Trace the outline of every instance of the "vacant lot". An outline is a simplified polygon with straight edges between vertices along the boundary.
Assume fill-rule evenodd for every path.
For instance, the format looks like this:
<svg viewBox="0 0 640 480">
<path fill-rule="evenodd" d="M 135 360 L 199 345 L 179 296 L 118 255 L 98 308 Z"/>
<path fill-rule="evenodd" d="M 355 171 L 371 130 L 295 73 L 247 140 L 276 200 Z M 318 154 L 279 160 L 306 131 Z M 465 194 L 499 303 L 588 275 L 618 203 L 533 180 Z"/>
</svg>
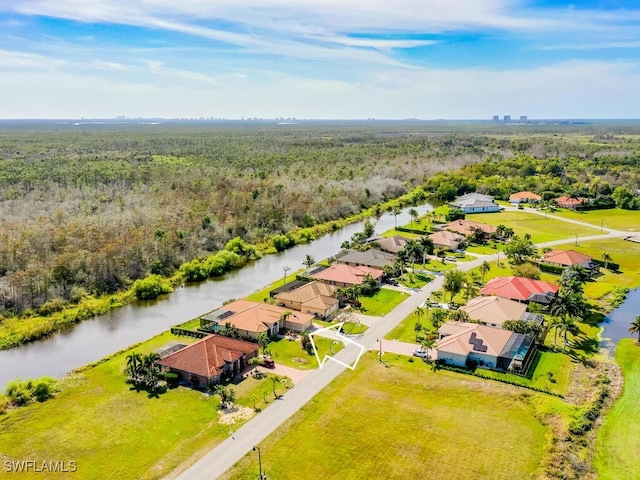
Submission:
<svg viewBox="0 0 640 480">
<path fill-rule="evenodd" d="M 146 392 L 131 390 L 122 373 L 130 350 L 119 354 L 99 365 L 74 375 L 65 381 L 63 391 L 47 402 L 30 405 L 0 417 L 0 463 L 6 460 L 75 460 L 79 470 L 70 476 L 75 479 L 138 478 L 143 479 L 160 478 L 202 448 L 209 448 L 229 436 L 229 426 L 219 424 L 218 398 L 182 386 L 151 399 Z M 264 408 L 264 400 L 272 401 L 272 383 L 268 378 L 261 381 L 249 377 L 234 387 L 242 405 L 253 407 L 253 395 L 257 398 L 257 406 Z M 188 343 L 189 339 L 173 336 L 167 333 L 146 342 L 134 351 L 147 353 L 173 341 Z M 46 478 L 40 474 L 20 474 L 11 478 Z M 236 426 L 242 425 L 242 420 L 236 420 Z"/>
<path fill-rule="evenodd" d="M 509 386 L 443 371 L 433 372 L 422 361 L 409 362 L 407 357 L 390 357 L 389 369 L 377 363 L 374 353 L 369 353 L 361 362 L 357 370 L 343 374 L 261 444 L 263 468 L 270 478 L 287 479 L 312 478 L 335 479 L 361 479 L 376 478 L 399 479 L 415 478 L 478 479 L 516 479 L 529 478 L 536 473 L 542 456 L 546 429 L 535 417 L 529 399 L 538 396 Z M 255 479 L 258 474 L 257 456 L 251 452 L 222 478 L 231 479 Z"/>
<path fill-rule="evenodd" d="M 596 235 L 600 232 L 599 228 L 584 227 L 579 225 L 570 224 L 559 220 L 549 218 L 536 214 L 523 211 L 504 211 L 496 213 L 476 214 L 468 216 L 468 219 L 496 226 L 502 224 L 513 229 L 516 234 L 521 237 L 528 233 L 531 237 L 534 243 L 539 243 L 575 237 L 575 235 L 582 236 Z"/>
<path fill-rule="evenodd" d="M 362 313 L 373 316 L 381 316 L 387 314 L 409 296 L 406 293 L 385 288 L 381 288 L 373 297 L 359 297 L 362 307 Z"/>
<path fill-rule="evenodd" d="M 604 229 L 609 228 L 626 231 L 640 231 L 640 212 L 615 208 L 616 209 L 596 210 L 581 212 L 563 209 L 559 209 L 551 214 L 567 218 L 574 219 L 592 224 L 599 228 L 604 227 Z"/>
<path fill-rule="evenodd" d="M 624 339 L 619 343 L 615 356 L 623 371 L 625 381 L 622 395 L 616 402 L 606 417 L 604 423 L 597 433 L 595 466 L 601 480 L 632 479 L 640 478 L 640 414 L 638 410 L 638 399 L 640 395 L 640 347 L 634 339 Z"/>
</svg>

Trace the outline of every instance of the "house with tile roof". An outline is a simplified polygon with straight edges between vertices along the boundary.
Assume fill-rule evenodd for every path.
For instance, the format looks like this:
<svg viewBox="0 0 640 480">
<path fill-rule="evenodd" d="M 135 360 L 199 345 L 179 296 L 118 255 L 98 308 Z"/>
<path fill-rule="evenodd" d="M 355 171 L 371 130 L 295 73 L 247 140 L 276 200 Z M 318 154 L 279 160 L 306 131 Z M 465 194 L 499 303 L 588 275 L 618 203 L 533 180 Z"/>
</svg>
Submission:
<svg viewBox="0 0 640 480">
<path fill-rule="evenodd" d="M 336 262 L 353 266 L 358 266 L 374 268 L 381 270 L 387 265 L 391 265 L 396 261 L 396 256 L 390 253 L 375 249 L 369 249 L 364 251 L 352 250 L 346 250 L 339 253 L 335 256 Z"/>
<path fill-rule="evenodd" d="M 381 269 L 362 266 L 354 266 L 342 263 L 336 263 L 325 269 L 311 275 L 310 277 L 337 287 L 348 287 L 356 285 L 361 285 L 365 280 L 367 275 L 371 275 L 372 278 L 379 281 L 383 274 Z"/>
<path fill-rule="evenodd" d="M 477 229 L 482 230 L 487 238 L 496 232 L 496 228 L 495 226 L 473 221 L 464 219 L 465 220 L 459 219 L 443 225 L 439 229 L 444 230 L 460 234 L 466 236 L 472 235 Z"/>
<path fill-rule="evenodd" d="M 397 254 L 397 253 L 405 248 L 407 244 L 408 240 L 406 237 L 399 236 L 395 236 L 387 237 L 382 237 L 376 238 L 371 240 L 371 242 L 377 244 L 380 250 L 393 254 Z"/>
<path fill-rule="evenodd" d="M 526 371 L 535 350 L 534 338 L 526 335 L 475 323 L 449 321 L 443 324 L 438 331 L 439 339 L 436 346 L 436 356 L 438 361 L 460 367 L 465 367 L 471 364 L 481 368 L 507 371 L 511 370 L 520 371 Z"/>
<path fill-rule="evenodd" d="M 527 191 L 519 192 L 510 195 L 509 200 L 511 204 L 517 205 L 521 203 L 538 203 L 542 200 L 541 196 L 533 192 Z"/>
<path fill-rule="evenodd" d="M 335 298 L 336 288 L 332 285 L 318 281 L 312 281 L 292 290 L 279 293 L 274 297 L 283 307 L 314 315 L 321 318 L 325 318 L 336 312 L 339 308 L 339 300 Z"/>
<path fill-rule="evenodd" d="M 559 207 L 569 209 L 575 210 L 579 209 L 583 207 L 589 203 L 589 199 L 582 197 L 571 197 L 564 195 L 553 200 Z"/>
<path fill-rule="evenodd" d="M 553 250 L 543 254 L 542 261 L 549 264 L 566 267 L 573 266 L 580 266 L 586 269 L 591 270 L 598 267 L 596 263 L 589 256 L 573 250 Z"/>
<path fill-rule="evenodd" d="M 494 296 L 480 296 L 469 300 L 467 304 L 461 307 L 460 310 L 465 312 L 469 315 L 470 319 L 485 325 L 498 328 L 501 328 L 505 321 L 512 320 L 519 320 L 527 310 L 527 305 L 523 303 L 500 297 Z"/>
<path fill-rule="evenodd" d="M 495 203 L 493 196 L 480 194 L 473 192 L 457 197 L 454 201 L 449 203 L 450 207 L 459 209 L 466 213 L 486 213 L 499 211 L 499 205 Z"/>
<path fill-rule="evenodd" d="M 465 237 L 460 234 L 446 230 L 442 230 L 428 236 L 433 242 L 435 247 L 444 250 L 452 251 L 458 249 L 461 244 L 465 242 Z"/>
<path fill-rule="evenodd" d="M 303 331 L 311 327 L 314 315 L 309 313 L 295 312 L 283 307 L 264 302 L 256 302 L 240 299 L 229 303 L 201 318 L 201 329 L 215 333 L 224 328 L 227 323 L 236 328 L 241 337 L 256 340 L 259 333 L 265 333 L 270 336 L 276 335 L 282 330 Z"/>
<path fill-rule="evenodd" d="M 257 343 L 249 342 L 216 335 L 209 335 L 192 344 L 171 353 L 157 362 L 163 371 L 177 373 L 182 381 L 189 383 L 196 387 L 205 388 L 212 384 L 219 383 L 224 377 L 233 377 L 241 373 L 248 364 L 249 360 L 257 356 L 259 348 Z"/>
<path fill-rule="evenodd" d="M 526 303 L 530 302 L 534 302 L 546 305 L 550 304 L 558 293 L 559 286 L 552 283 L 520 277 L 512 276 L 507 277 L 496 277 L 490 280 L 480 292 L 481 295 L 486 296 L 494 295 L 500 297 Z"/>
</svg>

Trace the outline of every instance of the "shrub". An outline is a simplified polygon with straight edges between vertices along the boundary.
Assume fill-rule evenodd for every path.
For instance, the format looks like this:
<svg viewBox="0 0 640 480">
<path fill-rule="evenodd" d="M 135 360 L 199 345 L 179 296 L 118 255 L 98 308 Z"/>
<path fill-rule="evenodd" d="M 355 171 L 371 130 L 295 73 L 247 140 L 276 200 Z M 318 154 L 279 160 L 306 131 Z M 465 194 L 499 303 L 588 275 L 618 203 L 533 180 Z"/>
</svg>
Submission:
<svg viewBox="0 0 640 480">
<path fill-rule="evenodd" d="M 173 385 L 178 383 L 179 379 L 179 374 L 172 372 L 166 372 L 164 376 L 166 382 Z"/>
<path fill-rule="evenodd" d="M 135 281 L 132 287 L 133 292 L 138 300 L 156 299 L 160 294 L 171 293 L 173 290 L 168 281 L 159 275 L 150 275 L 149 277 Z"/>
<path fill-rule="evenodd" d="M 33 380 L 32 379 L 24 380 L 18 378 L 12 381 L 7 385 L 6 392 L 7 396 L 12 403 L 17 406 L 21 406 L 25 405 L 34 399 L 40 402 L 43 402 L 52 397 L 56 389 L 56 380 L 50 377 L 43 377 Z"/>
</svg>

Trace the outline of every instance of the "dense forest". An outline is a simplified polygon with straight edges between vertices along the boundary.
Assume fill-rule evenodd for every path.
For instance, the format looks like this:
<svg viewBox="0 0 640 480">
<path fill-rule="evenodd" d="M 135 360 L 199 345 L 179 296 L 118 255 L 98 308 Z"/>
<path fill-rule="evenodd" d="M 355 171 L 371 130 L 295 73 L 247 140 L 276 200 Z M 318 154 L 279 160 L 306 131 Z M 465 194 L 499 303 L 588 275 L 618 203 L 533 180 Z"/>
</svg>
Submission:
<svg viewBox="0 0 640 480">
<path fill-rule="evenodd" d="M 640 139 L 632 130 L 618 131 L 613 127 L 568 131 L 562 134 L 518 129 L 490 132 L 450 128 L 430 130 L 422 125 L 312 125 L 176 124 L 160 125 L 0 126 L 0 318 L 23 314 L 24 310 L 55 311 L 86 296 L 116 292 L 151 274 L 169 276 L 190 260 L 209 257 L 234 241 L 233 253 L 243 256 L 243 243 L 261 245 L 275 240 L 296 242 L 290 233 L 351 215 L 421 187 L 443 201 L 475 189 L 501 197 L 522 189 L 558 194 L 582 194 L 619 204 L 624 195 L 626 208 L 636 208 L 635 194 L 640 185 Z"/>
</svg>

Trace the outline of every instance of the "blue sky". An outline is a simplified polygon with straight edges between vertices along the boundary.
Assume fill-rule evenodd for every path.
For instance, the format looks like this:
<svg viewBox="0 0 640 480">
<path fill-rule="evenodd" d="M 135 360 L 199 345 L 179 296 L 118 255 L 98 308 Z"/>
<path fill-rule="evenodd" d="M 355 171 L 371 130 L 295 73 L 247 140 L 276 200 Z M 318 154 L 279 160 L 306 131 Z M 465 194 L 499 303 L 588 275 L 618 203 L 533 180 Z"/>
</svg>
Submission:
<svg viewBox="0 0 640 480">
<path fill-rule="evenodd" d="M 165 117 L 429 118 L 489 118 L 495 114 L 527 115 L 531 118 L 640 118 L 640 0 L 590 0 L 571 3 L 555 1 L 447 0 L 0 0 L 0 118 Z"/>
</svg>

